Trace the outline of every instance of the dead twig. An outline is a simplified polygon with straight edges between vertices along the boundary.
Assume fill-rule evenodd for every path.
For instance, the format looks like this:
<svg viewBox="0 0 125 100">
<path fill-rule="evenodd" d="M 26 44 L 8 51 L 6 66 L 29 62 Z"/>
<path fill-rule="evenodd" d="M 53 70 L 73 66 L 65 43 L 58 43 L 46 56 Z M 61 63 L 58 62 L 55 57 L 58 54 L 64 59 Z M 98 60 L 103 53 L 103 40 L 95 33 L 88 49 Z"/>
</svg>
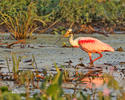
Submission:
<svg viewBox="0 0 125 100">
<path fill-rule="evenodd" d="M 57 21 L 58 23 L 61 19 L 61 18 L 57 20 L 48 27 L 38 32 L 38 33 L 42 33 L 46 31 L 50 28 L 54 26 L 56 23 L 57 25 Z"/>
<path fill-rule="evenodd" d="M 81 25 L 81 30 L 80 28 L 79 32 L 83 32 L 82 31 L 86 33 L 97 33 L 102 34 L 107 37 L 109 36 L 108 33 L 107 31 L 107 33 L 103 30 L 104 31 L 100 31 L 95 29 L 90 25 Z"/>
<path fill-rule="evenodd" d="M 8 45 L 8 43 L 0 43 L 0 47 L 2 45 Z"/>
<path fill-rule="evenodd" d="M 22 43 L 20 44 L 25 44 L 26 42 L 24 39 L 23 40 L 19 40 L 14 42 L 7 45 L 7 48 L 10 48 L 12 45 Z"/>
</svg>

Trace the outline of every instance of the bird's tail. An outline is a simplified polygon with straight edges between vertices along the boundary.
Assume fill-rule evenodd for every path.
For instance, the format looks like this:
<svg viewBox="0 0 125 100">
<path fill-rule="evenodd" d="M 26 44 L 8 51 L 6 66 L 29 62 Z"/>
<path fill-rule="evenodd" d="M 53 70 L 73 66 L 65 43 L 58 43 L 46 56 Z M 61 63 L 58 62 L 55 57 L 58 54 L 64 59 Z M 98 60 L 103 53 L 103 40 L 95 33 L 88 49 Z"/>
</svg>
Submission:
<svg viewBox="0 0 125 100">
<path fill-rule="evenodd" d="M 114 48 L 113 49 L 110 45 L 106 44 L 107 46 L 106 45 L 107 49 L 103 50 L 105 51 L 114 52 L 115 51 Z"/>
</svg>

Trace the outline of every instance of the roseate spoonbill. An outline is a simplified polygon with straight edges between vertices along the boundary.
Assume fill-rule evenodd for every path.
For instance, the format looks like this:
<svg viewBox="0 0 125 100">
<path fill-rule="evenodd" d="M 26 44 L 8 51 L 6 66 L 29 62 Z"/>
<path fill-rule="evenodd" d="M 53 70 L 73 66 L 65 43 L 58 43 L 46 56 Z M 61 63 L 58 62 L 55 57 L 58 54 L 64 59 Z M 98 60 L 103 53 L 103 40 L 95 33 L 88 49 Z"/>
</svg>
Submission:
<svg viewBox="0 0 125 100">
<path fill-rule="evenodd" d="M 94 66 L 93 65 L 94 61 L 98 60 L 98 59 L 102 58 L 103 54 L 102 56 L 101 52 L 114 52 L 114 49 L 109 45 L 95 38 L 89 37 L 81 37 L 74 39 L 73 40 L 73 36 L 72 29 L 68 29 L 68 30 L 64 35 L 64 37 L 69 37 L 69 41 L 72 46 L 75 47 L 79 48 L 88 53 L 90 61 L 90 65 Z M 92 59 L 92 53 L 99 53 L 97 54 L 101 55 L 93 60 Z"/>
</svg>

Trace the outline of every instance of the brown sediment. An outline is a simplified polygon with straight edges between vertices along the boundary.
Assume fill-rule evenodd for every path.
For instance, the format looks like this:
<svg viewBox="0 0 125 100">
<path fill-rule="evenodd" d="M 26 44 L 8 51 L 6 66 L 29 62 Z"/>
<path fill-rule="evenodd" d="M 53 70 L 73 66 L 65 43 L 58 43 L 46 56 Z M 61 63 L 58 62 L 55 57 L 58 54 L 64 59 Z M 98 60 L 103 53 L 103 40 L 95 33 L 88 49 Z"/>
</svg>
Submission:
<svg viewBox="0 0 125 100">
<path fill-rule="evenodd" d="M 122 47 L 120 47 L 116 49 L 116 51 L 123 52 L 124 51 Z"/>
</svg>

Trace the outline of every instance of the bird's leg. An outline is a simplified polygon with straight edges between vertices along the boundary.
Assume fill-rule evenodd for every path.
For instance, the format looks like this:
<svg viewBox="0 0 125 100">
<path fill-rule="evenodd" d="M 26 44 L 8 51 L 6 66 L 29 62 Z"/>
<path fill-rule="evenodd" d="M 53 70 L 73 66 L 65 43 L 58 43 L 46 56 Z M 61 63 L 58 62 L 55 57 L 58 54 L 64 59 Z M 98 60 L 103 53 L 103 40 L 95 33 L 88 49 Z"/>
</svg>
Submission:
<svg viewBox="0 0 125 100">
<path fill-rule="evenodd" d="M 88 53 L 90 61 L 90 66 L 94 66 L 93 63 L 92 56 L 91 58 L 92 53 Z"/>
<path fill-rule="evenodd" d="M 97 52 L 100 56 L 94 59 L 93 62 L 103 57 L 103 55 L 99 52 Z"/>
</svg>

